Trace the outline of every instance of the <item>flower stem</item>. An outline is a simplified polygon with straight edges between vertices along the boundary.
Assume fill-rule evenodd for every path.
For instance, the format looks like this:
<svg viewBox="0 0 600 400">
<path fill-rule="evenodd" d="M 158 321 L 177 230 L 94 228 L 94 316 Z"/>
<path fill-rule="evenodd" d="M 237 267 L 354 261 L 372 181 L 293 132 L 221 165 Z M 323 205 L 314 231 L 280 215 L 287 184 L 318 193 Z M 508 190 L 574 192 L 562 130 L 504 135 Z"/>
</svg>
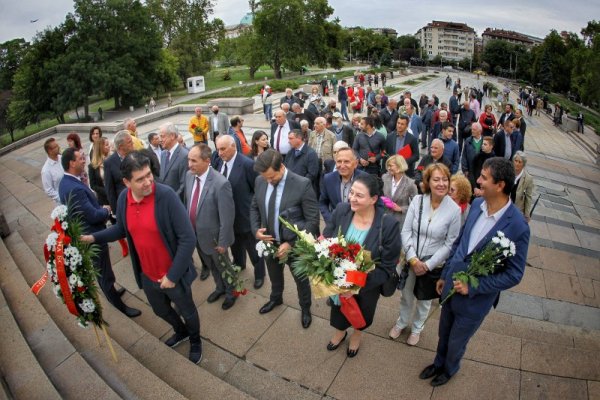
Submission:
<svg viewBox="0 0 600 400">
<path fill-rule="evenodd" d="M 451 296 L 455 294 L 455 292 L 456 292 L 454 288 L 453 289 L 452 288 L 446 297 L 445 297 L 443 301 L 440 302 L 440 306 L 444 304 Z"/>
</svg>

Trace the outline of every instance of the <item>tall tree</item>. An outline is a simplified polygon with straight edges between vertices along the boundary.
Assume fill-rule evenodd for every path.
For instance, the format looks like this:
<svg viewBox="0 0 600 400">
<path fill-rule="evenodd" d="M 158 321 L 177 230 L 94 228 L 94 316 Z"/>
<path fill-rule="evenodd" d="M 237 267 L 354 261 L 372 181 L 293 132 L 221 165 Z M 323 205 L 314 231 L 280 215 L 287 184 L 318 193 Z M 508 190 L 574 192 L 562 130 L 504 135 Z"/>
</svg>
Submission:
<svg viewBox="0 0 600 400">
<path fill-rule="evenodd" d="M 179 64 L 178 73 L 183 86 L 189 76 L 201 74 L 210 69 L 210 63 L 216 54 L 219 40 L 224 37 L 224 23 L 219 19 L 210 20 L 213 10 L 213 2 L 209 0 L 147 0 L 147 4 L 152 14 L 154 20 L 158 24 L 164 45 L 178 60 Z"/>
<path fill-rule="evenodd" d="M 12 83 L 13 77 L 22 61 L 22 60 L 28 49 L 29 43 L 22 38 L 14 39 L 0 44 L 0 90 L 8 90 L 12 88 Z"/>
<path fill-rule="evenodd" d="M 328 46 L 332 38 L 326 35 L 327 20 L 334 10 L 328 5 L 327 0 L 262 0 L 258 5 L 254 20 L 254 27 L 277 79 L 282 77 L 282 67 L 297 70 L 307 63 L 314 62 L 320 65 L 325 65 L 330 57 L 330 52 L 337 50 Z"/>
</svg>

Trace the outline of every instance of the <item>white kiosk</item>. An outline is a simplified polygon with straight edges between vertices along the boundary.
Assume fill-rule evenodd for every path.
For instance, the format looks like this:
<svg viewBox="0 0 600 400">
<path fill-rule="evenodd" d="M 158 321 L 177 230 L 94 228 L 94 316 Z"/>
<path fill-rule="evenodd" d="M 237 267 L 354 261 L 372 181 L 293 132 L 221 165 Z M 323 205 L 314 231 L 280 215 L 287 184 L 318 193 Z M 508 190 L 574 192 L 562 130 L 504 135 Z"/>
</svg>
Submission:
<svg viewBox="0 0 600 400">
<path fill-rule="evenodd" d="M 202 76 L 194 76 L 196 77 L 191 77 L 187 79 L 187 89 L 188 93 L 192 94 L 195 93 L 200 93 L 205 91 L 205 84 L 204 77 Z"/>
</svg>

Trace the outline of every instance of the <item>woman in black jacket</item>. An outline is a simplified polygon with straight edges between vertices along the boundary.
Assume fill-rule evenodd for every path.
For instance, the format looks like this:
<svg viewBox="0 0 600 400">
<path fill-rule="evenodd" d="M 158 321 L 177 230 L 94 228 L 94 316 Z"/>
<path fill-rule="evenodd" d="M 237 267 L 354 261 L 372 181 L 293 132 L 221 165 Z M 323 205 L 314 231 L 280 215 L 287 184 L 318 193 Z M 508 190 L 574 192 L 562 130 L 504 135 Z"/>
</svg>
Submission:
<svg viewBox="0 0 600 400">
<path fill-rule="evenodd" d="M 346 239 L 350 241 L 359 243 L 362 247 L 371 252 L 372 259 L 376 261 L 376 268 L 368 274 L 366 284 L 356 296 L 350 293 L 339 295 L 349 297 L 354 296 L 366 322 L 366 326 L 359 330 L 355 330 L 350 338 L 347 353 L 348 357 L 354 357 L 358 352 L 362 335 L 362 330 L 370 326 L 373 320 L 382 285 L 386 282 L 396 268 L 401 248 L 400 230 L 398 221 L 390 215 L 386 217 L 384 208 L 379 199 L 381 188 L 378 179 L 372 175 L 365 175 L 356 178 L 350 190 L 349 203 L 340 203 L 333 212 L 331 220 L 327 225 L 324 231 L 324 237 L 332 237 L 336 236 L 340 228 Z M 329 351 L 336 350 L 347 335 L 346 331 L 351 325 L 341 311 L 340 305 L 332 304 L 329 324 L 337 329 L 327 347 Z"/>
</svg>

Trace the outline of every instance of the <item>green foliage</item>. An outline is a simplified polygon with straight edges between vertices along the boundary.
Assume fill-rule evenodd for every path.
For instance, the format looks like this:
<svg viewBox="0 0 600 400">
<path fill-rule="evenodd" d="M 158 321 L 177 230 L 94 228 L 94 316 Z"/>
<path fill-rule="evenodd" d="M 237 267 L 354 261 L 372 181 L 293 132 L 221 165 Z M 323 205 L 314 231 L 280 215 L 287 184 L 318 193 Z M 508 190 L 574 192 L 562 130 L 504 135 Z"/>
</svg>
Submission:
<svg viewBox="0 0 600 400">
<path fill-rule="evenodd" d="M 18 38 L 0 44 L 0 90 L 10 90 L 13 85 L 13 77 L 27 52 L 30 44 L 22 38 Z"/>
<path fill-rule="evenodd" d="M 260 46 L 265 53 L 266 59 L 274 70 L 276 78 L 281 78 L 283 67 L 292 70 L 299 70 L 305 64 L 316 64 L 323 67 L 340 54 L 337 46 L 339 39 L 332 31 L 333 24 L 326 21 L 333 11 L 326 0 L 263 0 L 258 4 L 254 20 L 254 28 L 260 40 Z M 330 52 L 334 52 L 335 56 L 331 56 Z"/>
</svg>

